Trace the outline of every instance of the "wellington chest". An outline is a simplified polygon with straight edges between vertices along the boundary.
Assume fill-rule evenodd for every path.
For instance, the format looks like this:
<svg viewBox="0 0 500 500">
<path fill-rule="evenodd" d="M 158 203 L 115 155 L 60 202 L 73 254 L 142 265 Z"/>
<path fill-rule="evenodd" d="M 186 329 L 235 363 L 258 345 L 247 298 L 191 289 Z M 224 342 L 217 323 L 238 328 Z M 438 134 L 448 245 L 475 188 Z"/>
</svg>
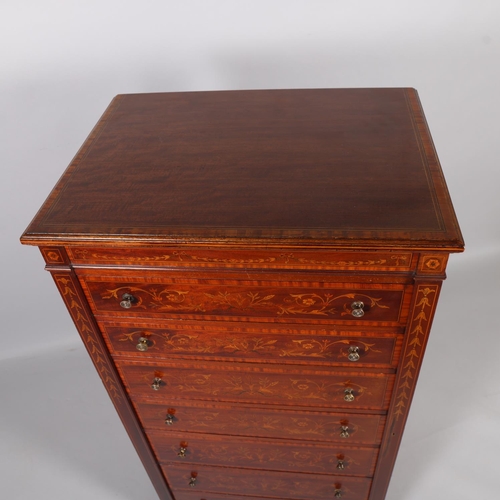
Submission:
<svg viewBox="0 0 500 500">
<path fill-rule="evenodd" d="M 463 242 L 442 173 L 415 89 L 319 89 L 174 93 L 119 95 L 114 99 L 22 237 L 23 244 L 37 245 L 112 401 L 158 493 L 161 500 L 251 500 L 264 499 L 313 500 L 381 500 L 385 497 L 422 361 L 449 254 L 463 251 Z"/>
</svg>

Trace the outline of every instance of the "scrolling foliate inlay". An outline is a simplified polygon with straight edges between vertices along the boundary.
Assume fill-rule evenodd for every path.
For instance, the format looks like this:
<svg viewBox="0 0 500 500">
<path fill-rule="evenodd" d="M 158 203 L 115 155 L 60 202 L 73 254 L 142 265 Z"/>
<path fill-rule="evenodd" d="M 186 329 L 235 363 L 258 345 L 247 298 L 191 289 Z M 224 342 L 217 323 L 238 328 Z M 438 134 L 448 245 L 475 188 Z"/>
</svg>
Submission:
<svg viewBox="0 0 500 500">
<path fill-rule="evenodd" d="M 369 478 L 362 478 L 354 477 L 287 473 L 285 477 L 274 472 L 249 471 L 238 474 L 218 471 L 212 469 L 199 471 L 198 476 L 200 490 L 217 491 L 237 494 L 243 491 L 252 495 L 263 495 L 278 498 L 289 498 L 292 492 L 292 498 L 307 498 L 322 499 L 331 498 L 335 488 L 341 488 L 346 498 L 366 498 L 370 482 Z M 173 486 L 182 487 L 188 483 L 189 474 L 185 473 L 179 478 L 182 472 L 166 468 L 167 476 L 172 479 Z"/>
<path fill-rule="evenodd" d="M 185 409 L 179 417 L 183 420 L 190 431 L 203 432 L 236 433 L 242 433 L 247 436 L 256 436 L 277 437 L 277 432 L 296 439 L 325 440 L 343 441 L 340 435 L 343 425 L 347 425 L 351 436 L 362 433 L 364 429 L 351 421 L 344 420 L 340 417 L 336 418 L 320 414 L 313 417 L 284 415 L 278 413 L 271 416 L 261 413 L 263 411 L 234 413 L 198 410 L 192 414 L 186 415 Z M 158 421 L 163 422 L 164 410 L 158 413 Z"/>
<path fill-rule="evenodd" d="M 294 378 L 275 376 L 260 376 L 252 374 L 244 374 L 225 377 L 215 377 L 208 373 L 194 373 L 180 376 L 170 373 L 165 381 L 170 390 L 181 394 L 200 395 L 206 397 L 233 397 L 256 400 L 267 399 L 294 401 L 311 401 L 332 402 L 333 397 L 343 401 L 345 388 L 354 389 L 357 402 L 366 395 L 374 396 L 368 388 L 349 379 L 343 380 L 338 376 L 339 381 L 327 383 L 326 381 L 314 380 L 305 377 L 301 378 Z M 150 375 L 146 375 L 143 381 L 149 385 Z"/>
<path fill-rule="evenodd" d="M 300 357 L 323 358 L 327 358 L 331 357 L 335 354 L 331 348 L 337 344 L 341 344 L 346 346 L 355 345 L 352 341 L 346 339 L 335 341 L 308 339 L 299 339 L 297 340 L 292 340 L 293 348 L 287 350 L 283 350 L 279 355 L 283 357 Z M 379 350 L 373 349 L 374 344 L 370 344 L 356 340 L 356 344 L 363 345 L 363 350 L 365 353 L 369 351 L 378 352 L 382 352 Z M 348 350 L 341 349 L 339 357 L 343 357 L 347 358 L 348 354 Z"/>
<path fill-rule="evenodd" d="M 290 294 L 290 298 L 285 299 L 284 302 L 290 303 L 290 305 L 281 305 L 278 315 L 289 314 L 328 315 L 338 315 L 337 309 L 332 304 L 340 299 L 348 299 L 353 300 L 360 297 L 369 300 L 371 308 L 377 307 L 388 310 L 389 306 L 380 304 L 382 298 L 376 298 L 363 294 L 354 294 L 352 293 L 335 296 L 327 293 L 322 295 L 315 293 L 307 293 L 303 294 Z M 352 311 L 346 304 L 343 304 L 343 309 L 340 313 L 341 316 L 350 315 Z"/>
<path fill-rule="evenodd" d="M 247 466 L 265 465 L 270 469 L 286 466 L 293 470 L 303 471 L 308 468 L 314 471 L 333 471 L 337 469 L 337 465 L 340 458 L 344 463 L 345 468 L 336 472 L 349 474 L 349 465 L 361 466 L 359 462 L 350 456 L 334 451 L 327 451 L 321 450 L 316 447 L 309 449 L 302 447 L 295 448 L 291 446 L 285 448 L 269 446 L 262 447 L 253 445 L 218 444 L 205 442 L 203 446 L 189 445 L 186 457 L 186 463 L 192 459 L 214 464 L 223 465 L 236 463 L 239 467 L 243 462 Z M 366 459 L 370 459 L 371 451 L 362 450 L 356 453 Z M 179 445 L 173 445 L 170 450 L 176 456 L 179 449 Z"/>
<path fill-rule="evenodd" d="M 292 417 L 289 419 L 279 415 L 275 417 L 263 416 L 253 413 L 248 415 L 243 414 L 230 417 L 230 424 L 222 424 L 239 428 L 248 431 L 255 428 L 254 434 L 257 435 L 262 432 L 262 428 L 268 431 L 274 431 L 278 430 L 296 438 L 298 437 L 313 436 L 317 438 L 326 438 L 339 433 L 341 429 L 341 422 L 338 420 L 329 420 L 326 416 L 323 420 L 322 417 L 311 418 L 303 417 Z M 350 424 L 353 434 L 357 428 L 357 426 Z"/>
<path fill-rule="evenodd" d="M 250 353 L 267 354 L 276 350 L 275 345 L 278 339 L 250 338 L 242 338 L 235 336 L 226 336 L 216 337 L 208 336 L 204 337 L 197 334 L 187 334 L 181 333 L 175 334 L 165 333 L 159 334 L 149 331 L 142 330 L 129 333 L 124 333 L 122 338 L 118 339 L 121 342 L 129 341 L 135 345 L 139 337 L 145 336 L 153 344 L 152 349 L 158 349 L 157 343 L 161 346 L 164 351 L 175 353 L 207 354 L 228 353 L 241 353 L 246 354 Z M 158 340 L 154 340 L 155 336 Z"/>
<path fill-rule="evenodd" d="M 412 319 L 409 326 L 409 341 L 403 355 L 402 368 L 403 373 L 398 387 L 394 415 L 397 421 L 405 412 L 406 413 L 412 385 L 415 378 L 419 361 L 422 356 L 423 346 L 425 343 L 425 339 L 429 331 L 429 324 L 439 288 L 437 285 L 418 285 L 416 292 L 416 302 Z"/>
<path fill-rule="evenodd" d="M 412 254 L 408 253 L 389 254 L 385 253 L 368 253 L 357 259 L 355 254 L 347 254 L 351 258 L 345 258 L 346 254 L 331 252 L 325 252 L 323 259 L 309 258 L 306 254 L 296 253 L 283 253 L 273 252 L 260 256 L 244 256 L 245 252 L 234 250 L 230 253 L 225 251 L 214 253 L 206 252 L 167 250 L 150 250 L 147 254 L 139 255 L 129 255 L 122 251 L 104 250 L 97 250 L 81 248 L 69 250 L 77 260 L 118 263 L 132 263 L 148 265 L 177 264 L 183 265 L 214 266 L 220 265 L 227 266 L 281 267 L 284 265 L 292 267 L 306 268 L 310 266 L 321 266 L 327 268 L 409 268 L 411 264 Z"/>
<path fill-rule="evenodd" d="M 217 312 L 226 313 L 250 313 L 254 311 L 265 312 L 278 316 L 294 315 L 301 316 L 351 316 L 350 301 L 361 300 L 371 309 L 389 309 L 389 306 L 382 303 L 383 297 L 375 297 L 362 293 L 345 293 L 337 296 L 331 293 L 287 293 L 280 289 L 274 293 L 264 293 L 250 290 L 246 292 L 224 290 L 213 293 L 205 292 L 199 289 L 192 289 L 178 290 L 170 288 L 158 289 L 154 287 L 143 288 L 130 285 L 107 290 L 100 297 L 105 300 L 114 299 L 117 303 L 123 293 L 131 293 L 135 300 L 130 310 L 137 309 L 149 309 L 159 312 L 188 312 L 211 313 Z"/>
<path fill-rule="evenodd" d="M 112 374 L 108 367 L 104 354 L 97 340 L 90 320 L 85 310 L 85 308 L 79 296 L 71 279 L 64 275 L 54 275 L 55 282 L 80 333 L 96 366 L 105 385 L 110 393 L 116 401 L 121 401 L 121 396 Z"/>
<path fill-rule="evenodd" d="M 122 333 L 122 337 L 117 340 L 121 342 L 129 342 L 135 346 L 141 337 L 147 337 L 151 349 L 162 350 L 169 353 L 188 354 L 222 354 L 249 355 L 254 354 L 281 357 L 300 357 L 324 359 L 331 359 L 335 357 L 341 360 L 348 357 L 349 353 L 348 346 L 362 346 L 362 353 L 372 352 L 377 353 L 383 352 L 375 347 L 376 343 L 367 343 L 360 340 L 343 339 L 339 340 L 323 339 L 319 340 L 312 337 L 299 339 L 233 336 L 223 335 L 215 337 L 207 335 L 180 333 L 157 333 L 146 330 L 139 330 L 128 333 Z"/>
<path fill-rule="evenodd" d="M 351 422 L 343 421 L 317 421 L 319 420 L 305 417 L 297 417 L 291 419 L 295 426 L 286 429 L 289 434 L 293 436 L 314 436 L 329 437 L 333 435 L 337 436 L 342 429 L 342 425 L 348 424 L 350 435 L 355 434 L 359 427 Z"/>
</svg>

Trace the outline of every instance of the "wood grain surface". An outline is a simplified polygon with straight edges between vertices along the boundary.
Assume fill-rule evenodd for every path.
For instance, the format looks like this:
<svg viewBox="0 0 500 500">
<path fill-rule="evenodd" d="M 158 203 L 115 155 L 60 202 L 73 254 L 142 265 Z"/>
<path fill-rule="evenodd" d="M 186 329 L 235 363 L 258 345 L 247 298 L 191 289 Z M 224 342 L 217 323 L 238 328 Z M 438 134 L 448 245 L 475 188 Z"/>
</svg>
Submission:
<svg viewBox="0 0 500 500">
<path fill-rule="evenodd" d="M 168 398 L 241 403 L 263 403 L 271 405 L 327 408 L 360 409 L 370 409 L 375 410 L 386 409 L 389 402 L 394 376 L 389 374 L 331 370 L 325 368 L 315 370 L 301 367 L 296 369 L 274 365 L 267 367 L 256 365 L 229 363 L 196 363 L 195 367 L 191 363 L 130 361 L 125 358 L 116 361 L 117 366 L 133 399 L 137 401 L 165 402 Z M 151 388 L 153 380 L 158 377 L 162 380 L 158 391 Z M 349 401 L 345 399 L 346 390 L 352 390 L 355 399 Z"/>
<path fill-rule="evenodd" d="M 171 93 L 122 95 L 116 97 L 23 237 L 23 242 L 34 244 L 48 240 L 116 243 L 146 241 L 257 241 L 334 244 L 340 246 L 366 244 L 373 246 L 421 246 L 461 250 L 463 243 L 439 164 L 416 92 L 412 89 L 315 89 L 303 90 Z"/>
<path fill-rule="evenodd" d="M 290 440 L 327 442 L 334 442 L 346 445 L 358 444 L 375 445 L 380 443 L 385 418 L 383 414 L 368 414 L 350 413 L 344 410 L 335 412 L 316 411 L 281 408 L 277 409 L 264 405 L 235 405 L 218 402 L 203 402 L 192 400 L 178 400 L 168 396 L 162 404 L 147 402 L 133 402 L 144 428 L 148 430 L 162 430 L 166 436 L 171 430 L 195 433 L 211 433 L 215 435 L 235 435 L 240 436 L 278 438 Z M 166 424 L 166 415 L 171 415 L 169 419 L 170 424 Z"/>
<path fill-rule="evenodd" d="M 156 430 L 149 433 L 152 443 L 160 462 L 196 465 L 203 465 L 286 471 L 347 476 L 372 477 L 379 448 L 352 446 L 339 444 L 334 446 L 330 444 L 270 439 L 254 439 L 232 436 L 217 436 L 201 434 L 181 433 L 173 431 L 168 433 Z"/>
<path fill-rule="evenodd" d="M 162 500 L 332 500 L 384 500 L 410 407 L 450 253 L 463 251 L 464 243 L 416 90 L 398 89 L 328 89 L 171 93 L 120 95 L 114 99 L 21 238 L 21 243 L 37 245 L 95 366 Z"/>
<path fill-rule="evenodd" d="M 232 493 L 237 495 L 243 492 L 248 495 L 258 496 L 262 498 L 280 498 L 296 500 L 331 500 L 335 490 L 340 489 L 343 493 L 342 498 L 354 498 L 358 500 L 366 500 L 371 483 L 369 479 L 356 477 L 292 473 L 257 470 L 236 469 L 201 466 L 177 465 L 165 464 L 163 468 L 175 494 L 176 499 L 183 500 L 183 494 L 178 490 L 198 490 L 202 499 L 205 492 Z M 189 482 L 194 472 L 196 476 L 196 483 L 194 487 L 189 487 Z"/>
<path fill-rule="evenodd" d="M 155 359 L 206 359 L 263 363 L 330 365 L 350 367 L 396 368 L 401 350 L 402 335 L 395 333 L 374 333 L 358 331 L 328 330 L 324 329 L 270 326 L 266 324 L 257 326 L 236 324 L 222 325 L 218 322 L 199 324 L 191 322 L 187 325 L 181 322 L 158 325 L 147 322 L 136 322 L 131 328 L 128 321 L 114 322 L 103 321 L 99 323 L 104 338 L 107 342 L 112 353 L 119 356 L 134 356 L 138 359 L 150 360 Z M 138 352 L 138 347 L 144 349 L 139 339 L 144 339 L 147 350 Z"/>
</svg>

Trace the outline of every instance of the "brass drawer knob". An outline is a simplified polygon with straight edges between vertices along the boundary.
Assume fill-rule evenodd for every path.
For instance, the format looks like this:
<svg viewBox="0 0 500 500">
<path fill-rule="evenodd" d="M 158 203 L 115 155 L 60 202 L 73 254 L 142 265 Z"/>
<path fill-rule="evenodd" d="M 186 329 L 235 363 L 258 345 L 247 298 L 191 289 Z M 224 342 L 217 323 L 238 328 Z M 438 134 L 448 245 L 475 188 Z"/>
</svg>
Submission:
<svg viewBox="0 0 500 500">
<path fill-rule="evenodd" d="M 134 296 L 128 293 L 124 293 L 122 296 L 122 299 L 120 303 L 120 306 L 125 309 L 129 309 L 131 308 L 133 303 L 137 301 L 136 300 Z"/>
<path fill-rule="evenodd" d="M 165 424 L 168 425 L 173 425 L 174 421 L 175 410 L 171 409 L 167 409 L 167 414 L 165 418 Z"/>
<path fill-rule="evenodd" d="M 348 360 L 354 362 L 358 361 L 360 359 L 359 348 L 356 346 L 350 346 L 348 350 Z"/>
<path fill-rule="evenodd" d="M 351 305 L 351 312 L 352 316 L 356 318 L 360 318 L 364 316 L 365 313 L 363 307 L 364 309 L 364 303 L 361 301 L 353 301 Z"/>
<path fill-rule="evenodd" d="M 140 337 L 138 340 L 138 344 L 136 345 L 136 349 L 139 351 L 144 352 L 148 350 L 148 342 L 147 338 L 143 337 Z"/>
<path fill-rule="evenodd" d="M 185 458 L 186 456 L 187 449 L 188 445 L 189 444 L 185 442 L 181 442 L 180 445 L 179 452 L 176 454 L 181 458 Z"/>
<path fill-rule="evenodd" d="M 162 380 L 160 377 L 155 377 L 152 382 L 151 387 L 153 390 L 157 391 L 159 390 L 161 386 Z"/>
<path fill-rule="evenodd" d="M 197 474 L 196 472 L 192 472 L 188 483 L 190 487 L 195 487 L 197 482 Z"/>
<path fill-rule="evenodd" d="M 350 436 L 349 432 L 349 428 L 347 425 L 343 425 L 341 426 L 340 437 L 343 438 L 347 438 Z"/>
<path fill-rule="evenodd" d="M 355 396 L 352 388 L 346 388 L 344 391 L 344 400 L 348 402 L 352 402 L 355 400 Z"/>
</svg>

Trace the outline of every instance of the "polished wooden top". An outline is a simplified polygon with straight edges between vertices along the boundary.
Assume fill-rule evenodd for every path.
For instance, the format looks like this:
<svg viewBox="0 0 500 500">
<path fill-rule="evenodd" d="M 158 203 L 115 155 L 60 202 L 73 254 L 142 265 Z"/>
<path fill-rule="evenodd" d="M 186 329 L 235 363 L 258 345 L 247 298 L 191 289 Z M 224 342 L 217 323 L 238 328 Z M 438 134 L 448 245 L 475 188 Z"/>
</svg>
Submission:
<svg viewBox="0 0 500 500">
<path fill-rule="evenodd" d="M 463 241 L 416 91 L 411 89 L 315 89 L 311 90 L 268 90 L 117 95 L 23 236 L 21 242 L 31 244 L 63 242 L 131 245 L 165 243 L 262 245 L 436 248 L 460 252 Z"/>
</svg>

